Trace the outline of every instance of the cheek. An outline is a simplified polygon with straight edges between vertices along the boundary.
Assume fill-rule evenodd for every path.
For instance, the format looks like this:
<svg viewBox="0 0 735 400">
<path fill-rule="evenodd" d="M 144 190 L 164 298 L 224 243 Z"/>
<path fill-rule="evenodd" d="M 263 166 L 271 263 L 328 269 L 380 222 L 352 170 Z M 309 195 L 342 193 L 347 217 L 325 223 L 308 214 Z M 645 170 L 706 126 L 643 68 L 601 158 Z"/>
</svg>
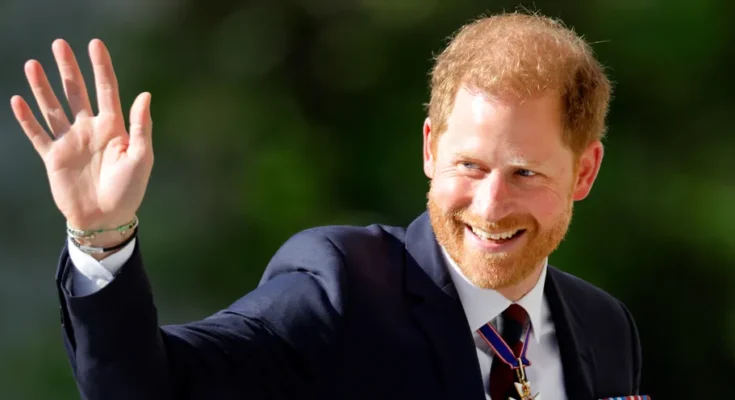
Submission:
<svg viewBox="0 0 735 400">
<path fill-rule="evenodd" d="M 446 211 L 452 210 L 452 211 L 468 207 L 471 202 L 474 189 L 471 181 L 465 178 L 455 176 L 449 177 L 443 177 L 439 176 L 432 180 L 431 189 L 433 199 L 438 204 Z"/>
<path fill-rule="evenodd" d="M 565 198 L 554 191 L 548 190 L 541 190 L 528 198 L 525 207 L 534 218 L 538 221 L 541 226 L 547 226 L 552 225 L 566 212 L 569 205 Z"/>
</svg>

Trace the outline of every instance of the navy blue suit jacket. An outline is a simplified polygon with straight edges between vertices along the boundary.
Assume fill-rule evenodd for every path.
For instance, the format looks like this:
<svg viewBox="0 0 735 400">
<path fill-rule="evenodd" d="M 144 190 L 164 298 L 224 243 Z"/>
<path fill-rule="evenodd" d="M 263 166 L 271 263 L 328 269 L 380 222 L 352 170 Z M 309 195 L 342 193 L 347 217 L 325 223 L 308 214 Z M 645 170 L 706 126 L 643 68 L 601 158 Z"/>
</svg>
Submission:
<svg viewBox="0 0 735 400">
<path fill-rule="evenodd" d="M 272 258 L 258 287 L 225 309 L 194 323 L 160 327 L 139 247 L 112 282 L 97 293 L 82 297 L 72 296 L 63 283 L 73 267 L 65 249 L 62 253 L 57 276 L 61 305 L 64 340 L 81 397 L 88 400 L 235 399 L 457 399 L 484 400 L 484 391 L 471 331 L 425 212 L 406 229 L 379 225 L 364 227 L 322 227 L 301 232 L 287 241 Z M 557 334 L 569 400 L 586 400 L 637 393 L 641 368 L 639 340 L 631 315 L 617 299 L 583 281 L 550 266 L 544 288 Z"/>
</svg>

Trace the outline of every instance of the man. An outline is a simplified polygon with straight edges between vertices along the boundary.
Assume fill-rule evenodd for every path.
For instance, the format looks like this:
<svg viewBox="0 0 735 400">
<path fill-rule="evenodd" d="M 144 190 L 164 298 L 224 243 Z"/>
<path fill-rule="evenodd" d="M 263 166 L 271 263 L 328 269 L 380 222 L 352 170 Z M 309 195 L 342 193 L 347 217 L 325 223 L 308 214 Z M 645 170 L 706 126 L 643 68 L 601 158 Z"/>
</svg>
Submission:
<svg viewBox="0 0 735 400">
<path fill-rule="evenodd" d="M 16 117 L 45 163 L 54 200 L 67 220 L 69 240 L 61 256 L 58 273 L 64 340 L 80 392 L 85 399 L 259 399 L 263 398 L 376 399 L 594 399 L 638 393 L 641 369 L 639 338 L 631 315 L 620 302 L 604 292 L 547 264 L 548 257 L 564 237 L 571 219 L 573 202 L 588 196 L 601 164 L 610 84 L 587 44 L 559 23 L 539 15 L 505 14 L 481 19 L 462 28 L 438 58 L 432 74 L 429 114 L 423 125 L 423 168 L 431 182 L 427 211 L 406 228 L 375 225 L 364 227 L 337 226 L 314 228 L 292 236 L 272 258 L 257 289 L 207 319 L 182 325 L 159 327 L 138 241 L 136 212 L 142 201 L 153 163 L 150 93 L 141 94 L 131 107 L 129 135 L 126 131 L 109 53 L 98 39 L 89 43 L 100 111 L 94 116 L 78 65 L 68 44 L 59 40 L 52 45 L 74 120 L 69 122 L 37 61 L 26 63 L 26 74 L 53 140 L 34 118 L 27 103 L 17 95 L 10 101 Z"/>
</svg>

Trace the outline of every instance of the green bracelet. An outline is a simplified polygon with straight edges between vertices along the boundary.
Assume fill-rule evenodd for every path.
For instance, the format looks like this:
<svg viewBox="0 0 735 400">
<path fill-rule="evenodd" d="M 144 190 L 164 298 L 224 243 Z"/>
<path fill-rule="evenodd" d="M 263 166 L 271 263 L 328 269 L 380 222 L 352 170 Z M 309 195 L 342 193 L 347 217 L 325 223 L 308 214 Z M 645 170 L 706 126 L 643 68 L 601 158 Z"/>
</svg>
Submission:
<svg viewBox="0 0 735 400">
<path fill-rule="evenodd" d="M 73 238 L 86 239 L 90 239 L 94 238 L 97 234 L 105 232 L 116 231 L 123 235 L 128 231 L 135 228 L 139 225 L 139 221 L 136 215 L 133 220 L 126 224 L 120 226 L 116 228 L 109 229 L 89 230 L 81 230 L 71 227 L 67 221 L 67 231 L 68 235 Z"/>
</svg>

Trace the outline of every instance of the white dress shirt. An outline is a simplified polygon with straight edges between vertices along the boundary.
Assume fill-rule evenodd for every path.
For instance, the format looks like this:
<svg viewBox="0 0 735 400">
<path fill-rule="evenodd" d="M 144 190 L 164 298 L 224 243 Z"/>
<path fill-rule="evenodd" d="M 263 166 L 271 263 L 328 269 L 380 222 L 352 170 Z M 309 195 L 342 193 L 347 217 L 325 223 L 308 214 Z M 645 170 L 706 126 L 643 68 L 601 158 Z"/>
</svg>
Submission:
<svg viewBox="0 0 735 400">
<path fill-rule="evenodd" d="M 530 318 L 530 334 L 527 354 L 527 358 L 532 364 L 525 370 L 533 394 L 540 393 L 543 400 L 566 400 L 562 365 L 553 322 L 544 291 L 547 268 L 546 260 L 540 276 L 535 286 L 522 298 L 515 303 L 525 308 Z M 456 264 L 442 248 L 445 260 L 450 267 L 449 271 L 463 306 L 466 317 L 472 330 L 487 399 L 490 399 L 489 390 L 490 371 L 494 353 L 477 331 L 483 325 L 496 319 L 512 302 L 494 290 L 480 288 L 471 283 L 461 272 Z M 506 399 L 491 399 L 495 400 L 508 400 Z"/>
<path fill-rule="evenodd" d="M 71 283 L 70 292 L 76 296 L 83 296 L 92 294 L 103 288 L 112 281 L 114 277 L 119 270 L 131 256 L 133 252 L 137 238 L 135 238 L 128 244 L 117 252 L 107 257 L 100 261 L 98 261 L 90 255 L 83 252 L 78 248 L 68 239 L 67 246 L 70 258 L 75 268 L 70 275 Z"/>
<path fill-rule="evenodd" d="M 526 371 L 533 393 L 541 393 L 542 400 L 566 400 L 562 367 L 555 331 L 549 308 L 544 295 L 544 286 L 547 268 L 545 263 L 539 279 L 531 291 L 516 303 L 523 307 L 529 315 L 531 323 L 531 330 L 527 353 L 527 357 L 532 364 Z M 490 399 L 489 390 L 489 379 L 493 353 L 487 344 L 477 333 L 477 329 L 499 316 L 512 303 L 496 291 L 476 287 L 462 274 L 454 261 L 444 252 L 445 260 L 450 267 L 449 272 L 457 290 L 473 335 L 487 399 Z M 81 251 L 72 242 L 68 243 L 69 255 L 75 267 L 71 275 L 71 292 L 76 296 L 83 296 L 95 293 L 112 281 L 119 270 L 131 256 L 137 239 L 134 239 L 120 251 L 100 261 Z"/>
</svg>

